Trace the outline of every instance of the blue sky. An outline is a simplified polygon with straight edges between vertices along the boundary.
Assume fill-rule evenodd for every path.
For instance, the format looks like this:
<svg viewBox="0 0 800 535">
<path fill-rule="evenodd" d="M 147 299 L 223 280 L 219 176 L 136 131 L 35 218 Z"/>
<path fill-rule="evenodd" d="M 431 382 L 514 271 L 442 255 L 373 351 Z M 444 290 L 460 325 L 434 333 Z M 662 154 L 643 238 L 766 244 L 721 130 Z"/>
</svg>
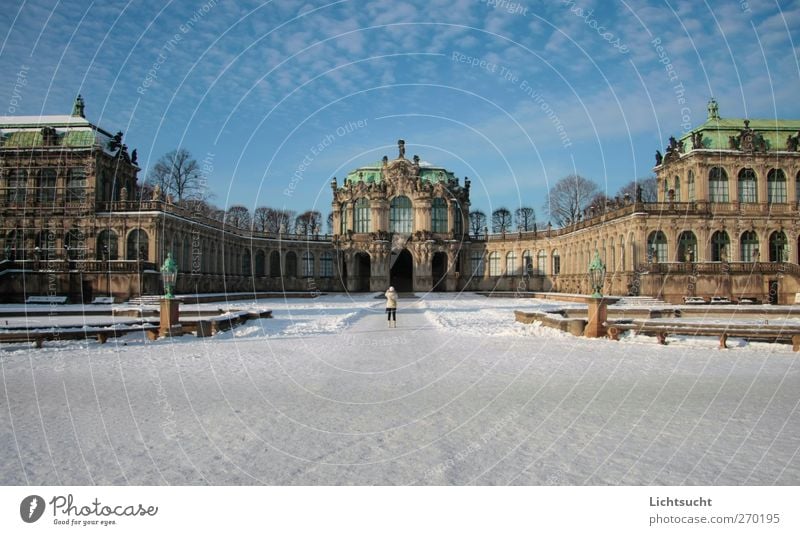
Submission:
<svg viewBox="0 0 800 535">
<path fill-rule="evenodd" d="M 540 221 L 548 187 L 560 178 L 575 171 L 597 182 L 611 194 L 631 179 L 650 176 L 656 149 L 663 149 L 667 139 L 705 121 L 707 100 L 714 95 L 723 117 L 800 118 L 798 44 L 800 40 L 800 3 L 785 1 L 527 1 L 485 0 L 247 2 L 239 0 L 155 1 L 5 1 L 0 16 L 0 115 L 69 114 L 76 93 L 84 95 L 88 119 L 113 132 L 123 130 L 128 147 L 138 149 L 143 178 L 158 156 L 180 145 L 206 164 L 215 204 L 330 210 L 330 177 L 342 177 L 355 167 L 397 155 L 396 139 L 405 138 L 408 152 L 472 179 L 472 205 L 488 212 L 497 207 L 534 206 Z"/>
</svg>

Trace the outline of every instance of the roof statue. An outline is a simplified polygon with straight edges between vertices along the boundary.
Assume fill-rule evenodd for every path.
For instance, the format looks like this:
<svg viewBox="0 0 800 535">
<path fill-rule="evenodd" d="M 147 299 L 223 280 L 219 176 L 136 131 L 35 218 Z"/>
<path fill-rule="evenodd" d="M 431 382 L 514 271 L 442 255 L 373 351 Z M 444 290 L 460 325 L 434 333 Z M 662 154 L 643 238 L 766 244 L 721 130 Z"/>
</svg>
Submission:
<svg viewBox="0 0 800 535">
<path fill-rule="evenodd" d="M 72 112 L 72 116 L 77 117 L 85 118 L 85 104 L 80 93 L 76 98 L 74 103 Z"/>
<path fill-rule="evenodd" d="M 398 144 L 399 154 L 398 159 L 404 159 L 405 157 L 405 141 L 401 139 L 399 141 L 398 139 Z"/>
<path fill-rule="evenodd" d="M 708 120 L 720 120 L 718 104 L 715 99 L 712 97 L 708 104 Z"/>
</svg>

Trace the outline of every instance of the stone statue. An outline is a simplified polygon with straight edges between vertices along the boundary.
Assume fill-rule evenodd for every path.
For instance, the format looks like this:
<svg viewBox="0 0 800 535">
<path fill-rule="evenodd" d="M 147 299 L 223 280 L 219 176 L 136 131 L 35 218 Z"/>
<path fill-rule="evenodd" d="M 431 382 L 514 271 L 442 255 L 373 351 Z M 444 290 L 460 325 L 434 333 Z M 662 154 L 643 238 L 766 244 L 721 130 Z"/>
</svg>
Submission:
<svg viewBox="0 0 800 535">
<path fill-rule="evenodd" d="M 695 149 L 702 149 L 703 147 L 702 140 L 703 136 L 702 132 L 699 132 L 691 134 L 692 148 Z"/>
<path fill-rule="evenodd" d="M 134 149 L 131 154 L 131 163 L 136 164 L 138 163 L 138 156 L 137 149 Z"/>
<path fill-rule="evenodd" d="M 405 157 L 405 141 L 401 139 L 399 141 L 398 139 L 398 144 L 399 154 L 398 159 L 404 159 Z"/>
<path fill-rule="evenodd" d="M 657 166 L 661 165 L 663 161 L 663 157 L 660 151 L 658 150 L 657 150 L 655 155 L 656 163 Z"/>
<path fill-rule="evenodd" d="M 739 141 L 737 136 L 729 136 L 729 149 L 732 150 L 738 150 L 739 146 Z"/>
<path fill-rule="evenodd" d="M 120 191 L 120 201 L 124 202 L 128 200 L 128 188 L 123 186 Z"/>
<path fill-rule="evenodd" d="M 643 192 L 642 188 L 639 184 L 638 186 L 637 184 L 635 192 L 635 196 L 636 202 L 640 202 L 639 203 L 643 202 L 642 200 L 642 196 Z"/>
<path fill-rule="evenodd" d="M 162 194 L 162 190 L 160 184 L 156 184 L 153 190 L 152 196 L 152 200 L 157 201 L 161 199 Z"/>
</svg>

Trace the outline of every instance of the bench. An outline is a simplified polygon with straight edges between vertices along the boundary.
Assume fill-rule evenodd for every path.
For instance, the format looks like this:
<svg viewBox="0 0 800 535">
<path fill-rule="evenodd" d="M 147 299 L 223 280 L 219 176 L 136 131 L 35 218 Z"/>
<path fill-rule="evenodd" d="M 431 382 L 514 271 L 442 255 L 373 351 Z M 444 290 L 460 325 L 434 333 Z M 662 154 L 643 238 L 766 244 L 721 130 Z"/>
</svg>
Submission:
<svg viewBox="0 0 800 535">
<path fill-rule="evenodd" d="M 114 303 L 114 297 L 95 297 L 91 303 L 91 304 L 96 305 L 113 305 Z"/>
<path fill-rule="evenodd" d="M 637 322 L 621 323 L 605 322 L 609 339 L 618 340 L 621 333 L 627 331 L 632 331 L 637 334 L 654 335 L 660 344 L 665 345 L 667 336 L 672 335 L 703 336 L 719 337 L 719 349 L 727 349 L 727 341 L 729 337 L 740 338 L 747 340 L 765 341 L 774 343 L 790 341 L 795 352 L 800 351 L 800 329 L 780 326 L 761 325 L 757 326 L 703 325 L 686 325 Z"/>
<path fill-rule="evenodd" d="M 129 327 L 96 329 L 89 329 L 70 331 L 56 331 L 30 332 L 26 331 L 14 332 L 0 332 L 0 343 L 33 343 L 36 348 L 42 348 L 44 341 L 63 340 L 73 340 L 94 339 L 103 345 L 108 339 L 138 332 L 144 332 L 148 339 L 152 341 L 157 339 L 159 335 L 159 328 L 156 326 L 152 327 L 134 326 Z"/>
<path fill-rule="evenodd" d="M 26 300 L 26 304 L 67 304 L 68 296 L 55 296 L 45 295 L 43 296 L 28 296 Z"/>
</svg>

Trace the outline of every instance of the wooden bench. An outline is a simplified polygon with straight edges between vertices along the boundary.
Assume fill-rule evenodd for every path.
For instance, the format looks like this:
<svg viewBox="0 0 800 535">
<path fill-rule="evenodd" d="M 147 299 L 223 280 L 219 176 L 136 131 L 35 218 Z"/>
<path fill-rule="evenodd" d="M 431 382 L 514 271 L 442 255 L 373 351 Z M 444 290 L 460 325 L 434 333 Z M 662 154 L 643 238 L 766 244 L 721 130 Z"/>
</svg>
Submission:
<svg viewBox="0 0 800 535">
<path fill-rule="evenodd" d="M 43 296 L 28 296 L 26 300 L 26 304 L 67 304 L 68 296 L 55 296 L 45 295 Z"/>
<path fill-rule="evenodd" d="M 159 328 L 150 326 L 146 327 L 138 326 L 97 329 L 89 329 L 69 331 L 55 331 L 31 332 L 27 331 L 13 332 L 0 332 L 0 343 L 33 343 L 36 348 L 42 348 L 44 341 L 65 340 L 73 340 L 94 339 L 103 345 L 110 338 L 118 337 L 138 332 L 144 332 L 148 339 L 152 341 L 157 339 L 159 335 Z"/>
<path fill-rule="evenodd" d="M 607 333 L 609 338 L 613 340 L 619 340 L 620 333 L 631 330 L 637 334 L 654 335 L 660 344 L 665 345 L 667 336 L 672 335 L 701 336 L 719 337 L 719 348 L 726 349 L 728 338 L 733 337 L 748 340 L 766 341 L 774 343 L 790 341 L 795 352 L 800 351 L 800 329 L 788 327 L 769 325 L 758 326 L 700 325 L 687 325 L 637 322 L 623 323 L 606 322 Z"/>
</svg>

